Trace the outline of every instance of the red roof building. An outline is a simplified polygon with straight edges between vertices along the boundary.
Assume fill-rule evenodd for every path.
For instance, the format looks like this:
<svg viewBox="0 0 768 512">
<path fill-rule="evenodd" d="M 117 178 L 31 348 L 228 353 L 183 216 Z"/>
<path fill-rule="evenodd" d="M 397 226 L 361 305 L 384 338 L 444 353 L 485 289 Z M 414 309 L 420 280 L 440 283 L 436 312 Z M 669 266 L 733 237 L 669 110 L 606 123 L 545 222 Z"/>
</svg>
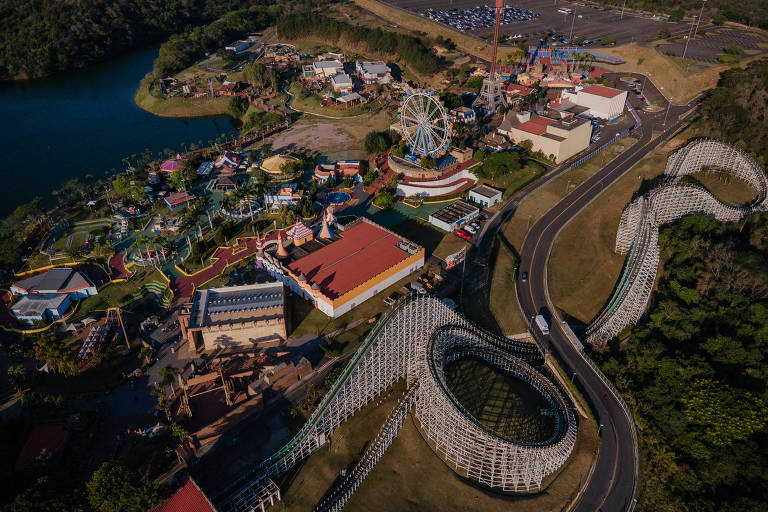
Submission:
<svg viewBox="0 0 768 512">
<path fill-rule="evenodd" d="M 32 430 L 17 459 L 15 467 L 17 471 L 23 469 L 33 462 L 44 451 L 52 455 L 57 453 L 63 449 L 69 437 L 69 433 L 62 425 L 39 425 Z"/>
<path fill-rule="evenodd" d="M 170 209 L 174 210 L 186 205 L 189 201 L 190 202 L 197 198 L 193 193 L 183 192 L 176 192 L 171 194 L 164 199 L 166 203 Z"/>
<path fill-rule="evenodd" d="M 534 117 L 528 121 L 520 124 L 515 128 L 536 135 L 543 135 L 547 130 L 547 126 L 554 123 L 556 120 L 545 117 Z"/>
<path fill-rule="evenodd" d="M 423 248 L 362 217 L 358 222 L 339 233 L 341 238 L 290 263 L 285 267 L 296 285 L 300 288 L 300 292 L 314 300 L 316 307 L 331 317 L 339 316 L 424 265 L 425 252 Z"/>
<path fill-rule="evenodd" d="M 180 489 L 162 505 L 154 509 L 152 512 L 217 512 L 215 508 L 193 479 L 189 478 L 183 487 Z"/>
<path fill-rule="evenodd" d="M 605 98 L 613 98 L 618 96 L 624 93 L 625 91 L 604 86 L 600 85 L 592 85 L 579 91 L 583 94 L 590 94 L 598 96 Z"/>
</svg>

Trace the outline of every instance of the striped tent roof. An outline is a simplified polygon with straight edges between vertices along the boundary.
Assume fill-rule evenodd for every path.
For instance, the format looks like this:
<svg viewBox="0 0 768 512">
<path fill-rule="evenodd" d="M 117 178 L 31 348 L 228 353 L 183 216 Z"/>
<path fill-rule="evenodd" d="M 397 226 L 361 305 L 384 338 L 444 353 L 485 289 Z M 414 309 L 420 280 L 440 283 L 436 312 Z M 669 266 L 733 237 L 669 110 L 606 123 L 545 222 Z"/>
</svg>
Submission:
<svg viewBox="0 0 768 512">
<path fill-rule="evenodd" d="M 303 239 L 312 236 L 312 232 L 310 228 L 309 228 L 300 221 L 302 220 L 297 220 L 296 224 L 286 232 L 286 235 L 292 239 Z"/>
</svg>

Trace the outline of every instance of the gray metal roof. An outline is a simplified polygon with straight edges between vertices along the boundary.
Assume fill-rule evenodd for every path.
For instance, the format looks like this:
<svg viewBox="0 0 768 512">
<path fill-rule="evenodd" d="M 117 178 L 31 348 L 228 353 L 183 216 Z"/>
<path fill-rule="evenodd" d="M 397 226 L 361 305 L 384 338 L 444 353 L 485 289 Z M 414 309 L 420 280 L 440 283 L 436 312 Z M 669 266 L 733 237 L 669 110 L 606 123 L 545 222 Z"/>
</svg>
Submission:
<svg viewBox="0 0 768 512">
<path fill-rule="evenodd" d="M 84 287 L 93 286 L 81 273 L 69 268 L 55 268 L 15 283 L 13 285 L 32 293 L 37 292 L 56 292 L 62 290 L 70 290 Z"/>
<path fill-rule="evenodd" d="M 283 285 L 280 281 L 272 283 L 266 283 L 198 290 L 195 294 L 193 301 L 192 314 L 190 320 L 190 327 L 201 327 L 211 323 L 219 323 L 228 321 L 227 315 L 231 315 L 231 321 L 238 321 L 242 319 L 239 313 L 282 306 L 284 301 L 283 294 Z M 212 315 L 216 316 L 215 322 L 212 322 Z"/>
<path fill-rule="evenodd" d="M 457 201 L 446 206 L 434 213 L 430 216 L 447 223 L 452 224 L 475 212 L 480 211 L 478 207 L 469 204 L 463 201 Z"/>
<path fill-rule="evenodd" d="M 68 299 L 67 294 L 34 294 L 32 295 L 25 295 L 15 304 L 11 308 L 15 316 L 20 317 L 42 317 L 46 310 L 51 309 L 58 309 L 64 301 Z"/>
</svg>

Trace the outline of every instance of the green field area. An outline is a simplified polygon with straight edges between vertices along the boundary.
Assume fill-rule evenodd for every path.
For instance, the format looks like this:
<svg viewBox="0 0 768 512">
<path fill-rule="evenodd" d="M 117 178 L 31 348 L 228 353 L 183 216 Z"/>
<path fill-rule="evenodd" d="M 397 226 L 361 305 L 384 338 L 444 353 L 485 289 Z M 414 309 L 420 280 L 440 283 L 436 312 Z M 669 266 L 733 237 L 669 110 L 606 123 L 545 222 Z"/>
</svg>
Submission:
<svg viewBox="0 0 768 512">
<path fill-rule="evenodd" d="M 300 298 L 293 293 L 289 294 L 288 304 L 290 318 L 289 337 L 296 338 L 306 335 L 320 336 L 344 327 L 357 320 L 368 319 L 378 315 L 389 307 L 382 301 L 388 296 L 417 278 L 418 273 L 414 273 L 400 280 L 386 289 L 355 307 L 350 311 L 337 318 L 330 318 L 304 299 Z"/>
<path fill-rule="evenodd" d="M 326 107 L 319 96 L 315 94 L 309 96 L 303 97 L 301 84 L 298 81 L 292 82 L 288 90 L 292 97 L 290 101 L 290 107 L 296 110 L 324 116 L 335 117 L 354 117 L 365 113 L 379 110 L 379 105 L 375 102 L 371 102 L 358 106 L 346 109 Z"/>
<path fill-rule="evenodd" d="M 72 320 L 82 318 L 94 311 L 100 311 L 110 307 L 122 307 L 130 310 L 137 309 L 147 306 L 152 309 L 156 292 L 162 292 L 163 287 L 167 288 L 167 282 L 160 271 L 153 267 L 146 268 L 134 267 L 134 273 L 128 280 L 119 282 L 110 282 L 102 287 L 97 295 L 90 296 L 80 301 L 77 312 Z"/>
<path fill-rule="evenodd" d="M 503 233 L 515 249 L 519 250 L 531 225 L 562 199 L 608 163 L 635 143 L 636 139 L 629 137 L 625 137 L 599 154 L 573 170 L 567 172 L 540 188 L 524 200 L 517 209 L 515 213 L 502 229 Z"/>
<path fill-rule="evenodd" d="M 76 250 L 84 246 L 87 233 L 87 231 L 77 231 L 73 233 L 63 233 L 52 245 L 52 250 L 59 252 L 70 250 Z M 71 242 L 69 241 L 71 236 Z"/>
<path fill-rule="evenodd" d="M 516 255 L 502 239 L 497 244 L 491 278 L 489 297 L 489 304 L 491 312 L 502 332 L 507 335 L 523 333 L 528 329 L 528 324 L 521 314 L 518 304 L 514 287 L 516 282 L 518 261 Z"/>
</svg>

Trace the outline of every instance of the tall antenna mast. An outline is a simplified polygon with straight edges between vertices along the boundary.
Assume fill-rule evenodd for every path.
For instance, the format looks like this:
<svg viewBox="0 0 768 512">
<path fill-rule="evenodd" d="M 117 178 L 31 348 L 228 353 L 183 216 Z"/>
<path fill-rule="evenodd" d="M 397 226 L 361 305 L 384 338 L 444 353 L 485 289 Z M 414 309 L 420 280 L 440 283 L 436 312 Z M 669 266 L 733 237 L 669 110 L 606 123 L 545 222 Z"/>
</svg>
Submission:
<svg viewBox="0 0 768 512">
<path fill-rule="evenodd" d="M 502 86 L 501 82 L 496 75 L 496 66 L 500 25 L 501 12 L 504 6 L 504 0 L 496 0 L 495 5 L 496 10 L 492 58 L 488 77 L 484 79 L 481 91 L 473 103 L 473 107 L 486 110 L 489 114 L 494 114 L 500 106 L 505 106 L 506 104 L 502 91 Z"/>
</svg>

